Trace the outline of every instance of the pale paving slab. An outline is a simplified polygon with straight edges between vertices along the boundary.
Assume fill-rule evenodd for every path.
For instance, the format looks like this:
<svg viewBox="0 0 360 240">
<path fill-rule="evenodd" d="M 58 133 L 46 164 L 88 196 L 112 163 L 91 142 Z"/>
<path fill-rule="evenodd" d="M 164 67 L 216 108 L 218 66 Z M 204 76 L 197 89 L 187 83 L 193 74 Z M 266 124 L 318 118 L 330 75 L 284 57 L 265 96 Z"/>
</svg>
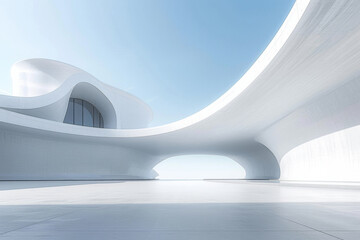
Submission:
<svg viewBox="0 0 360 240">
<path fill-rule="evenodd" d="M 323 185 L 253 181 L 232 181 L 109 181 L 87 182 L 83 181 L 47 182 L 0 182 L 0 239 L 141 239 L 187 239 L 281 239 L 360 239 L 360 191 L 358 185 Z"/>
</svg>

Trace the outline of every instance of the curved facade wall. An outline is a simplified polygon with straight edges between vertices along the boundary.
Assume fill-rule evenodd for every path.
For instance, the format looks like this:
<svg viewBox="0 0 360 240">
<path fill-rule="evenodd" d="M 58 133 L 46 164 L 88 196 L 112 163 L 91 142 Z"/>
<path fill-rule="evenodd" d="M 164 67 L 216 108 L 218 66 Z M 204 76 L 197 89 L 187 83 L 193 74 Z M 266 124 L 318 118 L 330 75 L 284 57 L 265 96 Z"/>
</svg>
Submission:
<svg viewBox="0 0 360 240">
<path fill-rule="evenodd" d="M 152 112 L 149 106 L 135 96 L 118 89 L 112 87 L 101 82 L 88 73 L 71 65 L 48 59 L 29 59 L 17 63 L 12 67 L 11 72 L 13 83 L 13 96 L 3 97 L 0 107 L 24 114 L 56 121 L 63 122 L 67 107 L 69 98 L 78 98 L 87 101 L 96 107 L 102 114 L 105 128 L 120 129 L 125 129 L 142 128 L 147 127 L 152 118 Z"/>
<path fill-rule="evenodd" d="M 295 180 L 318 181 L 360 181 L 360 126 L 355 127 L 330 134 L 308 142 L 296 147 L 287 153 L 285 155 L 281 160 L 280 165 L 282 173 L 281 176 L 281 180 Z"/>
</svg>

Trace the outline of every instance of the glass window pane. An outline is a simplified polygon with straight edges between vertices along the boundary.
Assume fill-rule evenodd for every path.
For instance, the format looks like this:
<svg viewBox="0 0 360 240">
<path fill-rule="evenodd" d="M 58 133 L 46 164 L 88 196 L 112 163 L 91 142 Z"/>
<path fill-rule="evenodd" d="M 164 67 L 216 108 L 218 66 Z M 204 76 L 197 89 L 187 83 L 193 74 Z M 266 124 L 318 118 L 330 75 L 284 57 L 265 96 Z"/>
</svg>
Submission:
<svg viewBox="0 0 360 240">
<path fill-rule="evenodd" d="M 83 101 L 83 125 L 86 126 L 93 127 L 93 105 L 86 101 Z"/>
<path fill-rule="evenodd" d="M 80 99 L 74 99 L 74 124 L 77 125 L 81 125 L 83 124 L 82 117 L 82 100 Z"/>
<path fill-rule="evenodd" d="M 101 125 L 98 124 L 100 123 L 99 120 L 99 112 L 95 107 L 94 110 L 94 120 L 93 118 L 94 122 L 94 127 L 98 127 L 97 128 Z"/>
<path fill-rule="evenodd" d="M 74 103 L 72 98 L 70 98 L 69 101 L 67 111 L 64 119 L 64 123 L 74 124 L 72 123 L 74 123 L 73 112 L 74 108 L 73 110 L 73 105 Z"/>
<path fill-rule="evenodd" d="M 70 98 L 66 114 L 64 119 L 64 123 L 93 127 L 97 127 L 104 128 L 104 121 L 102 116 L 100 112 L 90 103 L 82 99 Z"/>
<path fill-rule="evenodd" d="M 103 118 L 101 114 L 99 114 L 100 120 L 99 128 L 100 126 L 100 128 L 104 128 L 104 123 Z"/>
</svg>

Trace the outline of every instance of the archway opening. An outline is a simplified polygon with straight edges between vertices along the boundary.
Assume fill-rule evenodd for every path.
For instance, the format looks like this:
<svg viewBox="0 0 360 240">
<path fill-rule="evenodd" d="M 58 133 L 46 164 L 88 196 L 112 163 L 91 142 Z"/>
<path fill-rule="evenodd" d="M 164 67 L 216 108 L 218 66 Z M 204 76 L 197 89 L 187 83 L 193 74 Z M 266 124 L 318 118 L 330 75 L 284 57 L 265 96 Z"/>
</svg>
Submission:
<svg viewBox="0 0 360 240">
<path fill-rule="evenodd" d="M 212 155 L 182 155 L 169 158 L 161 162 L 153 168 L 159 174 L 157 179 L 181 179 L 185 180 L 190 179 L 245 179 L 245 171 L 243 167 L 236 162 L 230 158 L 224 156 Z"/>
</svg>

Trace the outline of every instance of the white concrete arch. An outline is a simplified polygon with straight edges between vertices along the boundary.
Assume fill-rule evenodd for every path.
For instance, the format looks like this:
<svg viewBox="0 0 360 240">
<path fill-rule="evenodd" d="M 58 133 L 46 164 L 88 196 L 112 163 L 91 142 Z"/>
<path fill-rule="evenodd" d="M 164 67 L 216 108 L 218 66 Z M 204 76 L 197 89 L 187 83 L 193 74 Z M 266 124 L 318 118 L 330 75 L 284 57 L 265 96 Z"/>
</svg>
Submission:
<svg viewBox="0 0 360 240">
<path fill-rule="evenodd" d="M 159 153 L 155 153 L 149 149 L 150 154 L 157 156 L 156 160 L 149 162 L 151 168 L 153 168 L 160 163 L 165 160 L 173 157 L 187 155 L 213 155 L 227 157 L 233 160 L 243 167 L 246 173 L 246 179 L 278 179 L 280 176 L 280 169 L 278 161 L 274 155 L 267 147 L 260 143 L 251 141 L 245 141 L 247 142 L 235 143 L 230 143 L 214 145 L 209 145 L 204 147 L 196 146 L 192 149 L 190 147 L 186 148 L 180 148 L 176 147 L 176 149 L 172 148 L 165 149 Z"/>
</svg>

